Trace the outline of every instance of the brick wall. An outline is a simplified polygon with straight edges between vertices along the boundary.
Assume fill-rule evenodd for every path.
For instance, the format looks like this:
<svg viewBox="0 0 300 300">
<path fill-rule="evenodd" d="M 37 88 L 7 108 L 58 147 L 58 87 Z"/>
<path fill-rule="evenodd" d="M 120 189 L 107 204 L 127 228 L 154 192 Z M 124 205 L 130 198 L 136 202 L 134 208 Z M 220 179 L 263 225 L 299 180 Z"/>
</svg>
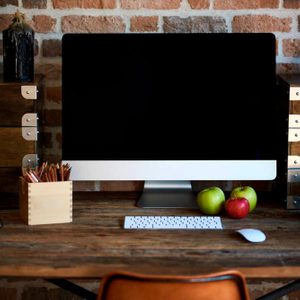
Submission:
<svg viewBox="0 0 300 300">
<path fill-rule="evenodd" d="M 61 107 L 61 36 L 67 32 L 272 32 L 276 35 L 278 48 L 277 53 L 278 73 L 300 73 L 300 0 L 157 0 L 37 0 L 0 0 L 0 31 L 7 28 L 14 12 L 18 9 L 25 14 L 36 33 L 36 54 L 35 58 L 36 72 L 46 74 L 46 98 L 43 118 L 45 127 L 44 140 L 44 151 L 48 160 L 56 161 L 60 159 L 61 133 L 60 127 L 61 121 L 60 111 Z M 2 55 L 0 59 L 0 73 L 2 70 Z M 0 40 L 0 54 L 2 53 L 2 44 Z"/>
</svg>

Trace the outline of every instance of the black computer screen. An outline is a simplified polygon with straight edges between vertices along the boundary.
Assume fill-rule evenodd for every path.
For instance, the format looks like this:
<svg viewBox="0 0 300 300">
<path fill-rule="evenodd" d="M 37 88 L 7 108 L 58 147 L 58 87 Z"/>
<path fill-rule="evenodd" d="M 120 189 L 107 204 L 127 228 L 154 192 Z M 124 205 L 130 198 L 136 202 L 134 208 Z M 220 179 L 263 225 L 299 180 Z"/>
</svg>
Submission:
<svg viewBox="0 0 300 300">
<path fill-rule="evenodd" d="M 265 33 L 225 33 L 207 34 L 203 33 L 175 34 L 153 33 L 139 34 L 64 34 L 63 39 L 62 66 L 63 109 L 63 159 L 88 160 L 161 160 L 276 159 L 281 132 L 278 128 L 280 109 L 280 104 L 275 94 L 276 76 L 276 61 L 275 38 L 273 34 Z"/>
</svg>

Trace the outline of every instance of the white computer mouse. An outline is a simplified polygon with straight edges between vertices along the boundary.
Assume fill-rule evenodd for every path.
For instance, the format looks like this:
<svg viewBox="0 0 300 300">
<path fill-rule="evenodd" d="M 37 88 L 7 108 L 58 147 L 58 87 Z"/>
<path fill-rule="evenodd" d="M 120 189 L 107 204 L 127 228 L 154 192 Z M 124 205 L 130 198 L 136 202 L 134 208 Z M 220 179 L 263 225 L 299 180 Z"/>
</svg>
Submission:
<svg viewBox="0 0 300 300">
<path fill-rule="evenodd" d="M 266 235 L 260 230 L 259 229 L 245 228 L 246 229 L 241 229 L 236 231 L 244 237 L 244 238 L 250 242 L 254 242 L 254 243 L 258 242 L 262 242 L 265 241 L 266 237 Z"/>
</svg>

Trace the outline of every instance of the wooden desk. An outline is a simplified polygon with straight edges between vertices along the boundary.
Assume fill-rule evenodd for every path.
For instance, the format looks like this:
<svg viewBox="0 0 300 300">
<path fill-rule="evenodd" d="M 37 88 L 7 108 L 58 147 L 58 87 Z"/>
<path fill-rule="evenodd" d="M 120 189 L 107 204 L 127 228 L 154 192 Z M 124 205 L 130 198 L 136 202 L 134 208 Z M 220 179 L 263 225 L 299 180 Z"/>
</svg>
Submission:
<svg viewBox="0 0 300 300">
<path fill-rule="evenodd" d="M 99 278 L 112 270 L 121 269 L 149 273 L 196 274 L 210 272 L 225 269 L 239 269 L 249 278 L 300 278 L 300 211 L 289 211 L 282 207 L 261 201 L 258 207 L 247 218 L 240 220 L 235 220 L 223 217 L 224 230 L 213 231 L 209 230 L 194 231 L 181 230 L 158 231 L 138 230 L 123 230 L 124 215 L 147 214 L 171 214 L 191 215 L 199 213 L 198 211 L 179 209 L 142 209 L 134 207 L 136 194 L 112 194 L 85 193 L 74 195 L 74 223 L 66 224 L 28 226 L 23 224 L 19 218 L 17 210 L 0 211 L 0 217 L 5 225 L 0 230 L 0 276 L 32 277 L 83 278 Z M 267 239 L 264 243 L 251 244 L 242 239 L 234 230 L 246 227 L 260 228 L 266 233 Z"/>
</svg>

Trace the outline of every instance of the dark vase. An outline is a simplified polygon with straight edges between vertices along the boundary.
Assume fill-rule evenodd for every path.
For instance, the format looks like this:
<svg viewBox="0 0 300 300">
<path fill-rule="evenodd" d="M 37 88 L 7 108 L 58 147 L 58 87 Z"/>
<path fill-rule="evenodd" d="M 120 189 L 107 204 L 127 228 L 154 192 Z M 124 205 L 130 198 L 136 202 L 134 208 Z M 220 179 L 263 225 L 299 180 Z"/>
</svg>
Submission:
<svg viewBox="0 0 300 300">
<path fill-rule="evenodd" d="M 34 80 L 34 32 L 32 28 L 25 22 L 24 14 L 17 12 L 13 19 L 13 23 L 7 29 L 3 30 L 3 80 L 6 82 L 29 82 Z"/>
</svg>

